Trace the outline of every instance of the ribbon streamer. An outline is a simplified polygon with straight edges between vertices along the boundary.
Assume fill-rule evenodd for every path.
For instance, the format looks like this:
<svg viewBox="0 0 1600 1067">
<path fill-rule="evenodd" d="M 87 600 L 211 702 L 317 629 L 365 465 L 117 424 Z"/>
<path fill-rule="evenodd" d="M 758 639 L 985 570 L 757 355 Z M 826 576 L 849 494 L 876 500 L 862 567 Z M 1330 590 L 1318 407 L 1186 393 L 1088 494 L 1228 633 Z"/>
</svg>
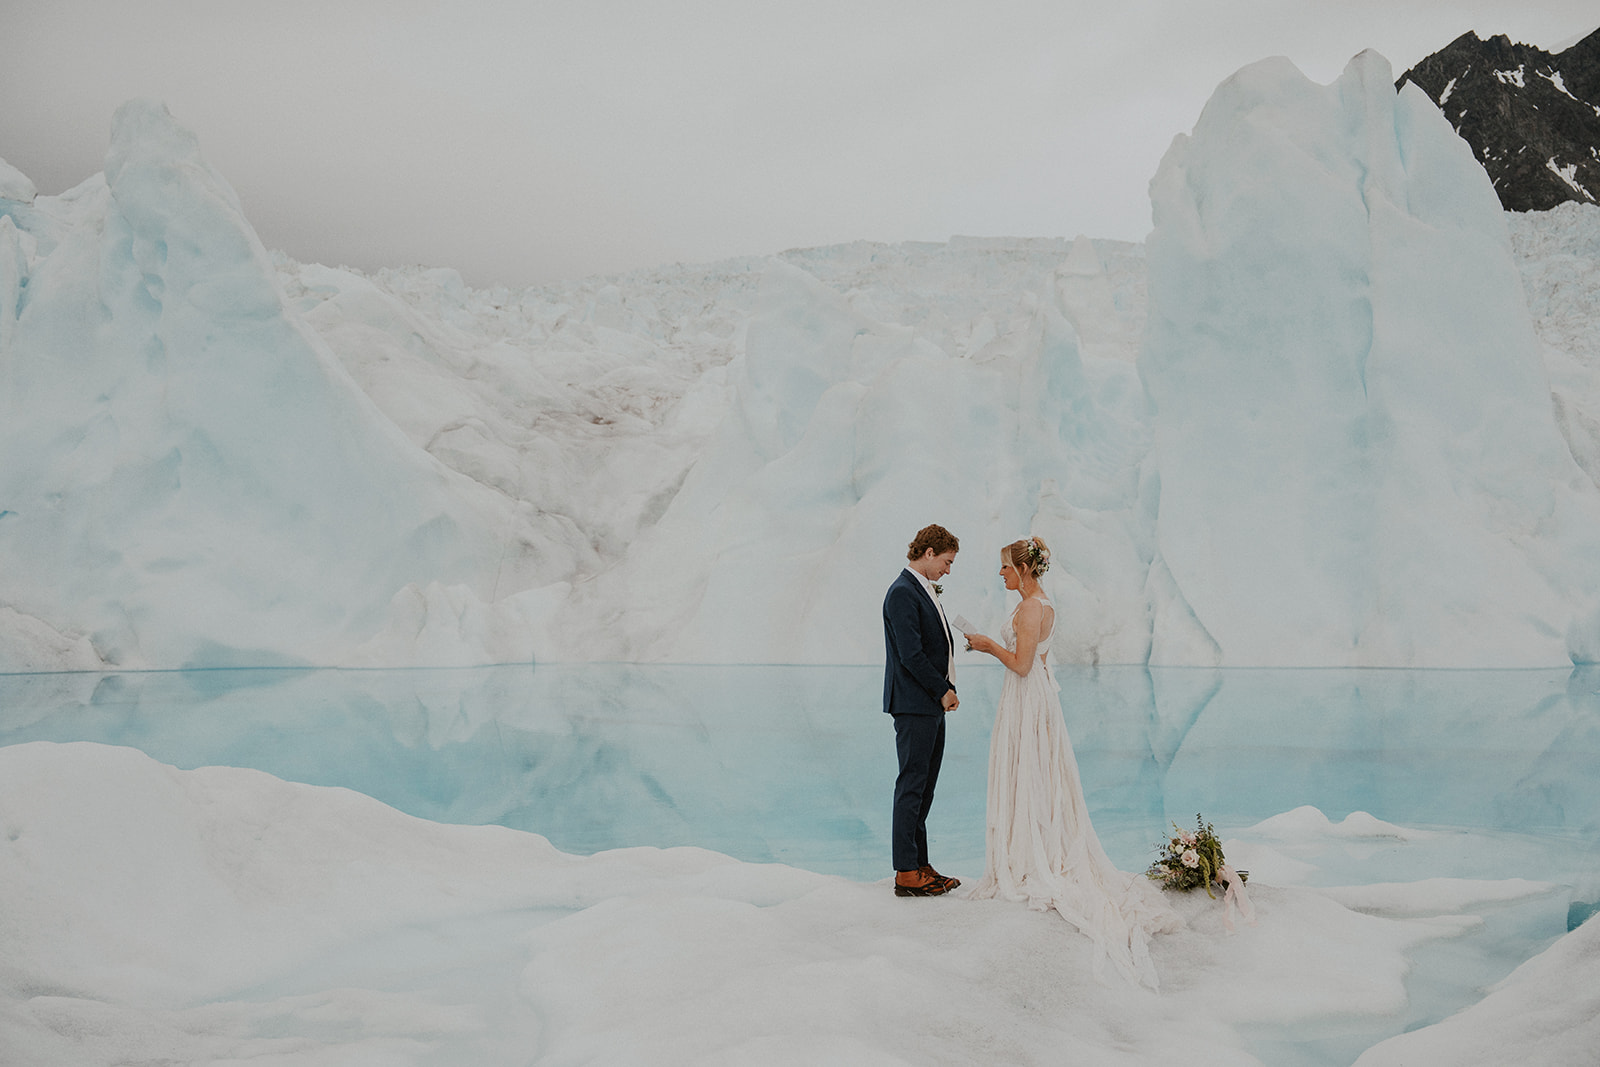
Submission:
<svg viewBox="0 0 1600 1067">
<path fill-rule="evenodd" d="M 1231 866 L 1224 864 L 1218 870 L 1216 879 L 1225 885 L 1223 922 L 1228 933 L 1236 932 L 1232 916 L 1236 908 L 1241 916 L 1252 926 L 1256 925 L 1255 913 L 1246 891 L 1244 881 Z"/>
</svg>

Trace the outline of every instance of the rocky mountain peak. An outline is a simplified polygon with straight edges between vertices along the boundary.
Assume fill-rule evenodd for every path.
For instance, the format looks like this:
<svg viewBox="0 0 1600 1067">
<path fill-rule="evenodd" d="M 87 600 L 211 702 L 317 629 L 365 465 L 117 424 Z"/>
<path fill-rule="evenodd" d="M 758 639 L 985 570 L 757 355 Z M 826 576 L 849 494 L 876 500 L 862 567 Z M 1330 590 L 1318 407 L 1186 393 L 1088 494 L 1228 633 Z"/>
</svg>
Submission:
<svg viewBox="0 0 1600 1067">
<path fill-rule="evenodd" d="M 1414 83 L 1433 99 L 1487 171 L 1506 210 L 1546 210 L 1568 200 L 1600 204 L 1600 33 L 1599 29 L 1558 54 L 1510 40 L 1504 33 L 1484 39 L 1469 31 L 1404 73 L 1395 84 Z"/>
</svg>

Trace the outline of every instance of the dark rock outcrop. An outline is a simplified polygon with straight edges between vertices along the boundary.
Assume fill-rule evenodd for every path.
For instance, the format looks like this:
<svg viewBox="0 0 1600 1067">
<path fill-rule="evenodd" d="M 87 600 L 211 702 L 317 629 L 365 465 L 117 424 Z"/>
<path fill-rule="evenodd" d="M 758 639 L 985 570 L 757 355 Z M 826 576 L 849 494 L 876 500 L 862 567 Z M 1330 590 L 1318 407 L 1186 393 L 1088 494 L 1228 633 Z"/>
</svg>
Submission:
<svg viewBox="0 0 1600 1067">
<path fill-rule="evenodd" d="M 1412 81 L 1434 99 L 1487 171 L 1506 210 L 1546 210 L 1568 200 L 1600 204 L 1600 33 L 1600 28 L 1558 55 L 1498 35 L 1483 41 L 1470 31 L 1401 75 L 1396 88 Z"/>
</svg>

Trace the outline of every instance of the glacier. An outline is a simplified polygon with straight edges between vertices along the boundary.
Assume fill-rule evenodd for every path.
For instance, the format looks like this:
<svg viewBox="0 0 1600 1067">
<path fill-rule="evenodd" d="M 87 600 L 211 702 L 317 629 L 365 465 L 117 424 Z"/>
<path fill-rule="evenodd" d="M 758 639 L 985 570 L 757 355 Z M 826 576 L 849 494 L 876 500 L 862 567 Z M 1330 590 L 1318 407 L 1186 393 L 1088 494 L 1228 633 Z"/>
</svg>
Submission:
<svg viewBox="0 0 1600 1067">
<path fill-rule="evenodd" d="M 161 105 L 135 101 L 116 115 L 104 173 L 54 197 L 0 162 L 0 673 L 22 688 L 66 692 L 117 741 L 0 745 L 0 1027 L 7 1050 L 33 1063 L 204 1062 L 900 1062 L 929 1059 L 1126 1062 L 1496 1062 L 1531 1049 L 1549 1062 L 1586 1062 L 1595 1042 L 1596 923 L 1579 923 L 1487 992 L 1463 942 L 1543 923 L 1567 895 L 1592 907 L 1592 671 L 1580 669 L 1517 715 L 1495 672 L 1451 672 L 1430 700 L 1401 671 L 1333 671 L 1350 704 L 1281 703 L 1263 666 L 1563 666 L 1600 656 L 1593 537 L 1600 441 L 1600 208 L 1507 217 L 1441 124 L 1368 53 L 1327 87 L 1272 59 L 1230 78 L 1151 182 L 1156 227 L 1147 243 L 958 237 L 942 244 L 849 245 L 513 290 L 471 290 L 448 268 L 355 272 L 265 251 L 224 180 Z M 879 885 L 682 846 L 565 854 L 537 833 L 417 819 L 349 788 L 309 785 L 238 767 L 171 767 L 129 746 L 143 730 L 190 754 L 305 731 L 295 745 L 379 779 L 468 741 L 509 761 L 493 772 L 539 774 L 495 737 L 499 714 L 535 715 L 520 682 L 454 701 L 423 671 L 355 673 L 348 708 L 320 704 L 309 671 L 117 673 L 161 667 L 456 666 L 534 660 L 872 664 L 879 660 L 876 605 L 912 528 L 935 519 L 966 542 L 945 598 L 970 616 L 996 621 L 1006 606 L 985 558 L 1028 530 L 1053 544 L 1062 659 L 1148 665 L 1077 710 L 1140 765 L 1189 784 L 1166 802 L 1227 808 L 1313 786 L 1340 803 L 1397 797 L 1360 775 L 1362 758 L 1382 760 L 1393 783 L 1409 750 L 1493 764 L 1491 779 L 1463 773 L 1433 798 L 1449 829 L 1302 806 L 1229 831 L 1228 855 L 1251 868 L 1260 924 L 1229 938 L 1206 899 L 1181 899 L 1188 928 L 1156 946 L 1164 994 L 1093 985 L 1082 940 L 1051 917 L 976 902 L 908 911 Z M 645 698 L 628 684 L 597 694 L 607 730 L 646 748 L 712 807 L 732 791 L 658 742 L 653 703 L 701 725 L 697 744 L 724 753 L 764 742 L 714 724 L 673 685 Z M 158 698 L 120 718 L 129 691 L 206 691 L 251 685 L 255 719 Z M 394 710 L 396 741 L 341 759 L 325 720 Z M 1469 1009 L 1444 1019 L 1406 980 L 1424 957 L 1457 969 Z M 618 774 L 580 730 L 564 747 L 598 796 L 661 784 Z M 473 813 L 516 799 L 476 754 L 447 772 L 475 781 Z M 1278 754 L 1286 740 L 1334 755 L 1298 781 Z M 805 711 L 838 691 L 831 674 L 763 712 Z M 1526 819 L 1574 829 L 1570 839 L 1522 841 L 1505 828 Z M 1361 1027 L 1442 1017 L 1368 1049 Z M 48 731 L 21 699 L 7 706 L 7 729 Z M 797 759 L 784 800 L 814 796 Z M 715 713 L 751 722 L 740 692 Z M 605 689 L 587 666 L 563 684 Z M 796 713 L 794 737 L 828 724 Z"/>
<path fill-rule="evenodd" d="M 1594 234 L 1594 212 L 1560 211 L 1558 222 L 1505 215 L 1461 142 L 1415 89 L 1394 93 L 1385 60 L 1368 52 L 1325 87 L 1278 59 L 1249 66 L 1221 85 L 1191 134 L 1178 136 L 1151 185 L 1155 228 L 1145 246 L 1097 240 L 954 238 L 942 244 L 846 245 L 516 290 L 471 290 L 447 267 L 358 273 L 264 251 L 227 184 L 161 104 L 133 101 L 116 115 L 105 172 L 53 198 L 8 166 L 0 171 L 0 364 L 5 400 L 0 510 L 0 669 L 28 670 L 298 665 L 453 666 L 530 660 L 862 664 L 880 659 L 876 601 L 913 529 L 935 520 L 965 543 L 946 598 L 972 619 L 999 621 L 1005 599 L 984 562 L 998 545 L 1032 532 L 1056 549 L 1050 592 L 1065 609 L 1056 654 L 1069 662 L 1223 666 L 1549 666 L 1600 657 L 1599 388 L 1594 328 L 1558 328 L 1544 293 L 1575 291 L 1519 233 Z M 1592 269 L 1575 290 L 1594 306 Z"/>
<path fill-rule="evenodd" d="M 205 164 L 192 137 L 157 106 L 135 102 L 119 110 L 105 172 L 50 203 L 41 198 L 8 216 L 0 232 L 0 259 L 7 259 L 4 429 L 0 480 L 8 617 L 19 635 L 10 668 L 82 667 L 91 656 L 119 666 L 260 665 L 314 662 L 351 632 L 375 631 L 394 593 L 412 581 L 461 583 L 487 597 L 498 579 L 528 583 L 538 570 L 506 543 L 526 536 L 524 518 L 511 503 L 417 450 L 369 400 L 303 320 L 287 311 L 268 258 L 225 182 Z M 72 657 L 66 664 L 33 661 L 60 646 Z"/>
<path fill-rule="evenodd" d="M 1151 315 L 1139 365 L 1154 402 L 1159 555 L 1182 601 L 1156 625 L 1153 661 L 1192 662 L 1209 638 L 1217 661 L 1235 665 L 1472 665 L 1557 661 L 1600 576 L 1595 484 L 1577 467 L 1552 415 L 1551 391 L 1497 201 L 1487 180 L 1462 180 L 1479 169 L 1428 98 L 1413 86 L 1395 94 L 1388 63 L 1369 51 L 1328 89 L 1300 80 L 1285 60 L 1248 66 L 1218 87 L 1190 138 L 1178 138 L 1151 185 L 1156 224 L 1148 245 Z"/>
</svg>

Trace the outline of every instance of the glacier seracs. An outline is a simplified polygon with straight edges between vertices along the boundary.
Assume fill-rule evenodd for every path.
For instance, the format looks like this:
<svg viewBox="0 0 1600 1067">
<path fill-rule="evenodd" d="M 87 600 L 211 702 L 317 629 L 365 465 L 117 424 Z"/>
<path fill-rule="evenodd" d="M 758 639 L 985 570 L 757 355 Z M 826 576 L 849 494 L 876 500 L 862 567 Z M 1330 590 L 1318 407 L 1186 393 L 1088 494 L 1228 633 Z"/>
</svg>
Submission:
<svg viewBox="0 0 1600 1067">
<path fill-rule="evenodd" d="M 998 545 L 1032 531 L 1056 548 L 1051 593 L 1064 608 L 1056 654 L 1076 663 L 1533 666 L 1600 656 L 1596 539 L 1600 437 L 1592 255 L 1513 250 L 1484 176 L 1429 102 L 1385 88 L 1382 58 L 1363 55 L 1331 86 L 1314 86 L 1283 60 L 1251 66 L 1220 87 L 1191 136 L 1179 138 L 1152 185 L 1157 226 L 1147 247 L 1108 241 L 984 238 L 891 246 L 866 242 L 514 290 L 469 290 L 450 269 L 396 269 L 369 276 L 265 253 L 225 183 L 161 107 L 138 103 L 118 113 L 106 173 L 52 198 L 10 168 L 0 172 L 0 346 L 7 463 L 0 475 L 0 668 L 22 670 L 270 664 L 449 665 L 530 660 L 870 663 L 881 657 L 877 602 L 915 527 L 939 520 L 964 539 L 946 601 L 991 629 L 1006 609 L 990 560 Z M 1594 209 L 1551 224 L 1510 219 L 1514 232 L 1580 233 Z"/>
<path fill-rule="evenodd" d="M 1191 136 L 1177 138 L 1151 185 L 1156 225 L 1148 244 L 1150 318 L 1139 365 L 1155 406 L 1152 466 L 1160 480 L 1157 537 L 1160 558 L 1187 610 L 1157 614 L 1153 662 L 1192 663 L 1198 625 L 1224 665 L 1513 666 L 1592 656 L 1591 642 L 1572 629 L 1600 587 L 1600 499 L 1556 427 L 1540 348 L 1512 257 L 1506 223 L 1487 178 L 1426 96 L 1410 85 L 1396 95 L 1388 62 L 1367 51 L 1330 86 L 1314 85 L 1283 59 L 1247 66 L 1218 87 Z"/>
<path fill-rule="evenodd" d="M 7 213 L 37 233 L 25 263 L 9 228 L 0 235 L 5 326 L 0 535 L 5 607 L 77 648 L 86 637 L 102 664 L 133 668 L 327 663 L 376 628 L 396 591 L 410 582 L 450 581 L 487 595 L 508 572 L 525 582 L 538 568 L 515 549 L 525 521 L 507 500 L 416 450 L 359 389 L 322 339 L 284 305 L 273 268 L 227 183 L 203 162 L 194 140 L 160 105 L 134 101 L 117 112 L 105 174 L 44 209 Z M 52 640 L 19 638 L 19 627 L 6 625 L 0 664 L 24 670 Z"/>
</svg>

